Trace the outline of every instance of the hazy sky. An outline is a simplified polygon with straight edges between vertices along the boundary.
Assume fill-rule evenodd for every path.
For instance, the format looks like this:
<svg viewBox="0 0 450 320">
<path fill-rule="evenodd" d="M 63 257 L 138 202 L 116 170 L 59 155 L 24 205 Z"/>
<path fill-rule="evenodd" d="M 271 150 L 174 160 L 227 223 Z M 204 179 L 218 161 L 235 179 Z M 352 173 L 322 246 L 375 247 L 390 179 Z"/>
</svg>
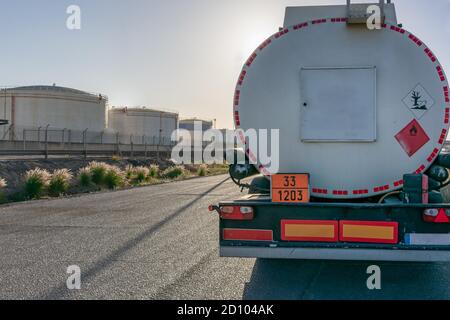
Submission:
<svg viewBox="0 0 450 320">
<path fill-rule="evenodd" d="M 218 127 L 232 127 L 232 102 L 235 83 L 244 61 L 255 48 L 282 25 L 286 6 L 314 4 L 344 4 L 346 0 L 303 1 L 299 0 L 74 0 L 0 0 L 0 86 L 8 86 L 38 84 L 56 84 L 109 95 L 111 105 L 139 105 L 179 111 L 181 116 L 195 116 L 208 119 L 216 118 Z M 450 76 L 450 0 L 394 0 L 400 22 L 429 45 L 438 57 Z M 82 30 L 72 32 L 66 28 L 66 8 L 72 4 L 80 5 L 82 12 Z"/>
</svg>

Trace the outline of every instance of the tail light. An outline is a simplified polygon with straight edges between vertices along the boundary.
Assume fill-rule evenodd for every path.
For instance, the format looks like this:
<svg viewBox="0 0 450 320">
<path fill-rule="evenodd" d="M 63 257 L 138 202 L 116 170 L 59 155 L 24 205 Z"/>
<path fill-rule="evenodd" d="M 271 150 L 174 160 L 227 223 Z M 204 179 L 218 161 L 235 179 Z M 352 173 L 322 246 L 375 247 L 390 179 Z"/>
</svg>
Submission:
<svg viewBox="0 0 450 320">
<path fill-rule="evenodd" d="M 222 206 L 224 207 L 220 207 L 220 216 L 222 219 L 233 220 L 252 220 L 254 217 L 254 211 L 252 207 L 244 206 Z"/>
<path fill-rule="evenodd" d="M 431 209 L 427 209 L 424 211 L 423 218 L 425 222 L 436 223 L 450 223 L 450 209 L 437 208 L 433 208 Z"/>
</svg>

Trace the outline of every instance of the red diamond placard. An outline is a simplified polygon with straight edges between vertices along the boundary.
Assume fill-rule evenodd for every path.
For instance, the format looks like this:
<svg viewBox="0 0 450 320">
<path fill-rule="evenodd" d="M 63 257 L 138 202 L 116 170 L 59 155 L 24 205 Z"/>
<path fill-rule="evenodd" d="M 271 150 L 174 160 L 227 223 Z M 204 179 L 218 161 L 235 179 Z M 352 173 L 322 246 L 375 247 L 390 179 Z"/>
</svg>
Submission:
<svg viewBox="0 0 450 320">
<path fill-rule="evenodd" d="M 410 158 L 427 143 L 431 140 L 430 139 L 423 128 L 422 128 L 417 120 L 413 120 L 403 129 L 398 133 L 395 137 Z"/>
</svg>

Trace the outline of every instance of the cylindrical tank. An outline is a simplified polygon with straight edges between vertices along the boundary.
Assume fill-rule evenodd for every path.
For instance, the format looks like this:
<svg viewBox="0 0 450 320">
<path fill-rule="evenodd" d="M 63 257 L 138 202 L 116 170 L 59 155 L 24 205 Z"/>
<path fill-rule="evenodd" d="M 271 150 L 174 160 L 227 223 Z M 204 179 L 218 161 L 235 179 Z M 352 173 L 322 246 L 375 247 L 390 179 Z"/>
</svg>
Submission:
<svg viewBox="0 0 450 320">
<path fill-rule="evenodd" d="M 204 132 L 209 130 L 213 128 L 214 122 L 209 120 L 204 120 L 196 118 L 188 118 L 179 120 L 179 129 L 188 131 L 191 137 L 191 141 L 189 143 L 192 145 L 202 145 L 206 143 L 203 140 L 203 136 Z M 187 143 L 184 140 L 183 143 Z"/>
<path fill-rule="evenodd" d="M 161 142 L 170 142 L 172 133 L 177 129 L 178 113 L 150 109 L 143 107 L 135 107 L 131 108 L 125 107 L 116 107 L 109 110 L 108 115 L 108 127 L 113 130 L 122 134 L 122 135 L 145 136 L 150 140 L 154 138 L 158 140 L 161 138 Z"/>
<path fill-rule="evenodd" d="M 55 86 L 28 86 L 26 87 L 19 87 L 0 90 L 0 118 L 4 119 L 18 131 L 23 128 L 32 128 L 45 127 L 48 125 L 53 128 L 77 130 L 81 131 L 87 129 L 100 132 L 106 128 L 106 113 L 107 97 L 103 95 L 91 94 L 83 91 L 67 88 Z M 1 130 L 7 130 L 6 125 Z"/>
<path fill-rule="evenodd" d="M 424 173 L 434 162 L 440 152 L 448 132 L 450 112 L 449 88 L 446 76 L 436 56 L 426 44 L 410 32 L 393 24 L 385 23 L 380 30 L 369 30 L 366 25 L 352 25 L 347 23 L 344 6 L 344 16 L 325 17 L 307 21 L 297 21 L 292 25 L 286 26 L 262 43 L 247 60 L 239 77 L 234 98 L 234 118 L 237 129 L 280 129 L 280 141 L 274 146 L 269 146 L 269 150 L 279 150 L 279 173 L 310 173 L 312 195 L 316 197 L 342 199 L 361 198 L 384 194 L 401 188 L 403 184 L 403 175 L 409 173 Z M 258 162 L 256 166 L 267 176 L 274 173 Z M 250 148 L 246 152 L 251 156 L 258 156 L 258 151 Z"/>
</svg>

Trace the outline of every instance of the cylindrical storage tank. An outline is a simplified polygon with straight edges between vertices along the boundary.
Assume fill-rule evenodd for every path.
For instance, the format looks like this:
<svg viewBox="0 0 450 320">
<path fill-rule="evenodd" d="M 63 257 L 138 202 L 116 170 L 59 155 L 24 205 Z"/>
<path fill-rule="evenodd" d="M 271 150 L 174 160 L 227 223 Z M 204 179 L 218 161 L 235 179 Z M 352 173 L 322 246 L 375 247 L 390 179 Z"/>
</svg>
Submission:
<svg viewBox="0 0 450 320">
<path fill-rule="evenodd" d="M 54 86 L 26 86 L 0 90 L 0 118 L 8 121 L 10 125 L 14 126 L 16 133 L 23 128 L 36 128 L 48 126 L 52 128 L 65 129 L 80 131 L 87 129 L 100 132 L 104 130 L 106 126 L 106 113 L 107 97 L 103 95 L 92 94 L 82 91 L 73 89 Z M 8 126 L 3 126 L 0 130 L 6 131 Z"/>
<path fill-rule="evenodd" d="M 202 131 L 206 131 L 213 128 L 213 121 L 199 119 L 195 118 L 190 118 L 192 119 L 181 119 L 179 122 L 179 128 L 182 129 L 190 131 L 194 131 L 198 128 Z"/>
<path fill-rule="evenodd" d="M 269 146 L 269 150 L 279 150 L 279 173 L 310 173 L 311 192 L 314 197 L 341 199 L 361 198 L 379 195 L 402 188 L 403 175 L 409 173 L 423 173 L 431 166 L 440 152 L 448 133 L 450 110 L 448 82 L 441 65 L 432 50 L 412 33 L 393 24 L 383 24 L 380 30 L 369 30 L 366 25 L 348 25 L 344 5 L 343 15 L 331 17 L 327 16 L 308 21 L 298 21 L 282 29 L 260 45 L 246 62 L 239 77 L 234 98 L 234 112 L 235 124 L 238 129 L 280 129 L 280 142 L 275 146 Z M 268 177 L 272 173 L 258 161 L 257 168 Z M 257 156 L 258 151 L 245 148 L 250 156 Z"/>
<path fill-rule="evenodd" d="M 206 143 L 203 140 L 203 134 L 207 131 L 213 128 L 213 121 L 195 118 L 188 118 L 179 120 L 179 129 L 185 130 L 189 132 L 191 138 L 190 145 L 202 145 Z"/>
<path fill-rule="evenodd" d="M 161 143 L 168 144 L 171 140 L 172 133 L 177 129 L 178 117 L 178 113 L 150 109 L 143 107 L 135 107 L 131 108 L 123 107 L 114 107 L 108 111 L 108 128 L 114 130 L 122 135 L 126 135 L 138 137 L 146 137 L 147 141 L 161 141 Z"/>
</svg>

